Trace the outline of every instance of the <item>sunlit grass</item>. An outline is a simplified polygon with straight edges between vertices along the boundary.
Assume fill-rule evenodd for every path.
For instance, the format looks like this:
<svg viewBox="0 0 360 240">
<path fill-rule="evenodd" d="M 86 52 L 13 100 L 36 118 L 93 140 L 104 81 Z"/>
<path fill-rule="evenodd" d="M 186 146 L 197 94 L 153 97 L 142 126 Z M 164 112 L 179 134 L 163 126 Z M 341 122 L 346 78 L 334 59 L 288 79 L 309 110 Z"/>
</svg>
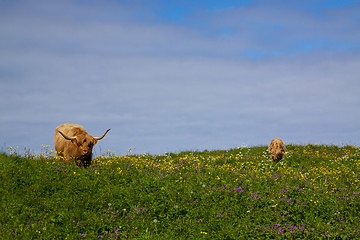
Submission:
<svg viewBox="0 0 360 240">
<path fill-rule="evenodd" d="M 330 146 L 315 144 L 306 145 L 287 145 L 287 151 L 283 159 L 278 163 L 272 163 L 265 146 L 255 147 L 242 147 L 235 149 L 197 152 L 168 153 L 161 155 L 151 155 L 145 154 L 117 156 L 109 150 L 94 158 L 89 168 L 80 168 L 74 165 L 65 165 L 49 146 L 43 146 L 44 150 L 38 155 L 27 151 L 19 156 L 19 149 L 10 147 L 7 155 L 1 155 L 0 170 L 2 188 L 1 232 L 1 236 L 17 238 L 59 238 L 64 239 L 93 238 L 123 238 L 152 239 L 156 238 L 183 239 L 235 239 L 252 237 L 257 238 L 360 238 L 360 206 L 359 187 L 360 149 L 354 146 Z"/>
</svg>

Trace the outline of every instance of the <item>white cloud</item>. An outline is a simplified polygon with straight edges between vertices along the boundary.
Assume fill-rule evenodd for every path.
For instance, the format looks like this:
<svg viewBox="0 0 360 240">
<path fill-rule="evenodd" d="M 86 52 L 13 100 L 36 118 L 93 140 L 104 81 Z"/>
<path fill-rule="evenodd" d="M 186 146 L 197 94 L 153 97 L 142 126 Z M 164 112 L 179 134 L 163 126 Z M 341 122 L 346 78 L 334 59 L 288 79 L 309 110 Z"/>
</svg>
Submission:
<svg viewBox="0 0 360 240">
<path fill-rule="evenodd" d="M 64 122 L 75 122 L 84 125 L 89 133 L 96 135 L 111 127 L 111 131 L 101 143 L 107 148 L 124 153 L 135 144 L 138 152 L 158 153 L 194 149 L 232 147 L 243 144 L 266 144 L 270 137 L 283 136 L 287 142 L 303 142 L 315 140 L 333 143 L 359 143 L 359 124 L 353 119 L 359 119 L 359 86 L 360 59 L 357 47 L 350 53 L 340 48 L 332 50 L 319 48 L 300 54 L 301 49 L 291 50 L 298 40 L 326 39 L 352 44 L 351 37 L 357 39 L 358 22 L 354 22 L 354 11 L 346 8 L 339 13 L 343 18 L 334 14 L 336 9 L 328 10 L 324 20 L 305 11 L 292 8 L 281 8 L 259 5 L 199 14 L 199 18 L 187 20 L 200 22 L 201 29 L 185 21 L 184 25 L 160 22 L 150 11 L 146 15 L 147 21 L 141 21 L 138 15 L 147 11 L 144 7 L 137 8 L 133 5 L 78 5 L 73 2 L 46 3 L 8 7 L 6 14 L 1 16 L 0 29 L 5 37 L 0 40 L 0 86 L 3 92 L 0 97 L 1 125 L 0 144 L 17 145 L 33 144 L 32 148 L 37 149 L 43 144 L 52 144 L 53 128 Z M 263 51 L 284 51 L 281 56 L 258 59 L 245 59 L 244 50 L 254 48 Z M 228 36 L 215 34 L 223 28 L 229 28 L 234 31 Z M 42 135 L 36 140 L 29 140 L 33 134 Z M 342 28 L 346 33 L 339 37 Z"/>
</svg>

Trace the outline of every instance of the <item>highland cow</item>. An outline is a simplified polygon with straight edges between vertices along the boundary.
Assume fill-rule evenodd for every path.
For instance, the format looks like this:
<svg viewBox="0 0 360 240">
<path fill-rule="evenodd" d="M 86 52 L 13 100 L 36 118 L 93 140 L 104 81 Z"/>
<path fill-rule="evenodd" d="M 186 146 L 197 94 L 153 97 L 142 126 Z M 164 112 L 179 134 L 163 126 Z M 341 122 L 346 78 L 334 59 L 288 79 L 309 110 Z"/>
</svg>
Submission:
<svg viewBox="0 0 360 240">
<path fill-rule="evenodd" d="M 78 166 L 83 166 L 87 167 L 91 163 L 92 155 L 92 150 L 94 145 L 105 136 L 110 129 L 107 130 L 102 136 L 98 137 L 94 137 L 90 135 L 86 132 L 82 126 L 75 124 L 66 123 L 59 126 L 55 129 L 55 135 L 54 140 L 56 153 L 61 157 L 65 163 L 69 163 L 73 160 L 75 160 Z"/>
<path fill-rule="evenodd" d="M 268 148 L 268 150 L 270 153 L 270 157 L 273 162 L 277 162 L 281 160 L 282 159 L 284 154 L 286 150 L 286 148 L 284 142 L 279 138 L 277 138 L 272 140 Z"/>
</svg>

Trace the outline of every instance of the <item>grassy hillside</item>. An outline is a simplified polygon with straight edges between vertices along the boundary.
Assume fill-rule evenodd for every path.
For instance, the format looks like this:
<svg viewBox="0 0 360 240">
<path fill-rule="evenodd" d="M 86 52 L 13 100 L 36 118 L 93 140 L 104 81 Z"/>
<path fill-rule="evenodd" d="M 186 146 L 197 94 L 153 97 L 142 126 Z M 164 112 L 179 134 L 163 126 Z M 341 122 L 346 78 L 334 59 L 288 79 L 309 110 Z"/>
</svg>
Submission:
<svg viewBox="0 0 360 240">
<path fill-rule="evenodd" d="M 353 146 L 288 145 L 285 158 L 279 164 L 273 164 L 265 147 L 242 148 L 223 151 L 187 152 L 157 156 L 146 155 L 116 156 L 109 152 L 95 159 L 92 165 L 86 169 L 71 165 L 64 165 L 49 152 L 49 157 L 45 155 L 22 157 L 12 151 L 10 155 L 0 154 L 0 193 L 1 199 L 0 216 L 0 235 L 2 239 L 115 239 L 119 238 L 140 239 L 194 239 L 285 238 L 334 238 L 343 239 L 360 237 L 360 191 L 359 187 L 360 149 Z"/>
</svg>

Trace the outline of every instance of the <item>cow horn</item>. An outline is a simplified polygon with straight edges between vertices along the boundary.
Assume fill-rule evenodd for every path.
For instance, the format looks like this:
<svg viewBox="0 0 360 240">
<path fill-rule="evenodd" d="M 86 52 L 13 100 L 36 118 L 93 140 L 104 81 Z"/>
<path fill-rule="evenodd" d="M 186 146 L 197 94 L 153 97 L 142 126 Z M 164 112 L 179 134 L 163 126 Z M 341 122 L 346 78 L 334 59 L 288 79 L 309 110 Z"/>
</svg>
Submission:
<svg viewBox="0 0 360 240">
<path fill-rule="evenodd" d="M 99 140 L 100 140 L 106 135 L 109 130 L 110 132 L 110 129 L 108 129 L 102 136 L 98 137 L 94 137 L 94 139 Z"/>
<path fill-rule="evenodd" d="M 61 131 L 57 130 L 65 139 L 69 140 L 76 139 L 76 136 L 72 137 L 69 137 L 62 133 Z"/>
</svg>

